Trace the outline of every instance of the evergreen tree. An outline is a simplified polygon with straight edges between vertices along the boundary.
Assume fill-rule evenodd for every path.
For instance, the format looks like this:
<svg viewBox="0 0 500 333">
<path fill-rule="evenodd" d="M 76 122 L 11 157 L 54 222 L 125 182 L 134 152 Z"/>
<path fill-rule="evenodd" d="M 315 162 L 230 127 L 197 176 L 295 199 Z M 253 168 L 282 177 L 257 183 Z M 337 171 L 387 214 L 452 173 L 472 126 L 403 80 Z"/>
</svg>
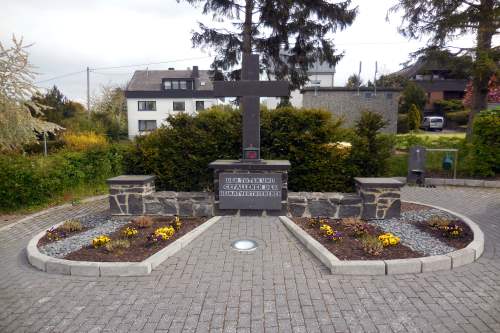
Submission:
<svg viewBox="0 0 500 333">
<path fill-rule="evenodd" d="M 408 129 L 411 130 L 418 130 L 420 126 L 422 120 L 420 111 L 419 110 L 415 104 L 412 104 L 409 110 L 408 115 Z"/>
<path fill-rule="evenodd" d="M 225 22 L 223 27 L 218 26 L 208 27 L 200 22 L 199 30 L 192 35 L 193 47 L 210 47 L 217 53 L 211 67 L 215 73 L 226 72 L 226 78 L 238 80 L 241 72 L 233 69 L 240 63 L 242 54 L 260 53 L 262 66 L 268 75 L 272 75 L 279 80 L 286 79 L 290 81 L 292 90 L 301 86 L 308 81 L 307 71 L 316 61 L 325 62 L 333 66 L 340 60 L 342 54 L 336 54 L 331 34 L 352 24 L 357 12 L 357 8 L 350 8 L 351 0 L 334 3 L 323 0 L 318 1 L 300 0 L 291 1 L 271 0 L 184 0 L 194 5 L 202 4 L 204 14 L 213 14 L 214 21 Z"/>
<path fill-rule="evenodd" d="M 346 84 L 347 89 L 348 88 L 352 88 L 353 89 L 359 87 L 357 86 L 362 86 L 363 82 L 361 78 L 356 74 L 352 74 L 352 75 L 348 77 Z"/>
<path fill-rule="evenodd" d="M 467 133 L 470 138 L 474 116 L 480 111 L 487 108 L 488 82 L 492 75 L 498 71 L 498 63 L 500 59 L 500 51 L 498 47 L 492 47 L 492 38 L 499 33 L 500 25 L 500 2 L 496 0 L 398 0 L 397 4 L 390 11 L 403 11 L 402 24 L 399 29 L 402 34 L 411 39 L 428 38 L 428 47 L 441 49 L 446 48 L 452 40 L 462 35 L 469 34 L 475 35 L 476 40 L 474 49 L 464 48 L 458 50 L 462 53 L 472 53 L 474 59 L 472 68 L 473 84 L 472 108 L 470 112 Z"/>
<path fill-rule="evenodd" d="M 412 105 L 416 105 L 417 109 L 423 110 L 427 101 L 427 97 L 425 91 L 419 86 L 413 82 L 409 81 L 405 86 L 402 92 L 401 99 L 400 97 L 398 112 L 404 114 L 408 113 Z"/>
<path fill-rule="evenodd" d="M 49 107 L 44 113 L 43 118 L 48 121 L 59 124 L 64 126 L 64 120 L 66 119 L 75 117 L 79 112 L 83 112 L 83 106 L 79 103 L 69 100 L 55 85 L 44 94 L 37 93 L 32 97 L 32 101 L 38 103 L 45 105 Z"/>
</svg>

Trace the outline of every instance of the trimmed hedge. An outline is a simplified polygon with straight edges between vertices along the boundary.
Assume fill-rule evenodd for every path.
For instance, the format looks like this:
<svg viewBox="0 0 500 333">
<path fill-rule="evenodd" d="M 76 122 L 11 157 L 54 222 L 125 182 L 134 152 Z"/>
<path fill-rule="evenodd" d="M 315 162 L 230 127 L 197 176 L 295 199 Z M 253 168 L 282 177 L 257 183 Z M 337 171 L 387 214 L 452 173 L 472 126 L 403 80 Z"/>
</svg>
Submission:
<svg viewBox="0 0 500 333">
<path fill-rule="evenodd" d="M 79 186 L 98 185 L 103 185 L 106 179 L 122 173 L 122 153 L 123 149 L 119 146 L 111 146 L 107 148 L 98 148 L 82 152 L 63 151 L 47 156 L 0 155 L 0 210 L 5 211 L 46 203 Z"/>
<path fill-rule="evenodd" d="M 292 166 L 288 183 L 290 191 L 351 191 L 353 187 L 353 177 L 363 175 L 370 176 L 382 169 L 379 165 L 383 165 L 389 154 L 380 154 L 380 162 L 377 156 L 370 156 L 368 149 L 384 150 L 391 143 L 385 139 L 375 140 L 358 131 L 340 129 L 341 121 L 332 117 L 331 113 L 321 110 L 285 107 L 274 110 L 263 109 L 261 113 L 261 131 L 262 159 L 289 159 Z M 213 184 L 213 175 L 207 164 L 217 159 L 238 159 L 241 155 L 241 112 L 237 109 L 215 107 L 198 113 L 194 116 L 184 114 L 168 117 L 169 125 L 161 128 L 143 137 L 137 137 L 125 160 L 126 173 L 137 174 L 153 174 L 157 175 L 156 184 L 158 189 L 180 191 L 212 190 Z M 339 141 L 348 141 L 352 143 L 352 154 L 347 154 L 331 144 Z"/>
<path fill-rule="evenodd" d="M 452 124 L 456 126 L 468 125 L 467 124 L 470 111 L 469 110 L 465 110 L 463 111 L 451 112 L 446 114 L 445 117 L 447 125 L 448 124 Z"/>
<path fill-rule="evenodd" d="M 470 148 L 470 166 L 472 174 L 476 176 L 487 177 L 495 176 L 500 173 L 500 108 L 492 110 L 480 112 L 474 119 L 473 130 L 472 144 Z"/>
</svg>

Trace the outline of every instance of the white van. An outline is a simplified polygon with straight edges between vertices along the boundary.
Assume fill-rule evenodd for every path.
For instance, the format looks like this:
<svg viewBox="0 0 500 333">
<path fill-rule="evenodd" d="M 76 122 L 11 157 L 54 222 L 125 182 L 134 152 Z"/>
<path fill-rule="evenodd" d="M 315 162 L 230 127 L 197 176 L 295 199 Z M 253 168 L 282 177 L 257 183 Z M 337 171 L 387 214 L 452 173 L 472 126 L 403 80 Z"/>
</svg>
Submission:
<svg viewBox="0 0 500 333">
<path fill-rule="evenodd" d="M 422 129 L 430 131 L 433 130 L 439 130 L 439 131 L 443 130 L 444 124 L 444 118 L 440 116 L 426 116 L 428 117 L 424 117 L 421 126 Z"/>
</svg>

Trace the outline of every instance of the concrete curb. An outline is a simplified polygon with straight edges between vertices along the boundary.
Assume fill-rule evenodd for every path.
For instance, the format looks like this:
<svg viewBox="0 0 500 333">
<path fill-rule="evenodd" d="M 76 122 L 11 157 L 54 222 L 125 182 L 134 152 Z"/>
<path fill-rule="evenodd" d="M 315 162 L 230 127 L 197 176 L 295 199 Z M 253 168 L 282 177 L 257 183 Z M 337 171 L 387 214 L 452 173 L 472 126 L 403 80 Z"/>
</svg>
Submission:
<svg viewBox="0 0 500 333">
<path fill-rule="evenodd" d="M 500 188 L 500 181 L 496 180 L 492 181 L 491 180 L 471 179 L 463 179 L 441 178 L 425 178 L 425 185 L 446 186 L 450 186 L 473 187 L 496 188 Z M 400 181 L 406 184 L 406 177 L 391 177 Z"/>
<path fill-rule="evenodd" d="M 184 235 L 167 246 L 141 262 L 96 262 L 74 261 L 56 258 L 45 255 L 39 251 L 37 245 L 40 239 L 44 236 L 46 231 L 42 231 L 33 237 L 28 244 L 26 249 L 29 263 L 38 269 L 50 273 L 78 276 L 142 276 L 149 275 L 151 271 L 180 250 L 186 246 L 219 220 L 221 216 L 216 216 Z M 57 227 L 64 222 L 60 222 L 52 227 Z"/>
<path fill-rule="evenodd" d="M 419 258 L 403 259 L 381 260 L 340 260 L 299 226 L 289 218 L 285 216 L 279 216 L 280 220 L 291 233 L 303 244 L 324 264 L 329 268 L 332 274 L 357 275 L 380 275 L 411 274 L 447 270 L 462 266 L 473 262 L 479 258 L 483 252 L 484 248 L 484 235 L 477 224 L 468 218 L 462 215 L 440 207 L 411 201 L 404 201 L 406 202 L 429 206 L 435 208 L 445 211 L 459 218 L 467 224 L 474 233 L 474 240 L 464 248 L 444 255 L 439 255 Z"/>
</svg>

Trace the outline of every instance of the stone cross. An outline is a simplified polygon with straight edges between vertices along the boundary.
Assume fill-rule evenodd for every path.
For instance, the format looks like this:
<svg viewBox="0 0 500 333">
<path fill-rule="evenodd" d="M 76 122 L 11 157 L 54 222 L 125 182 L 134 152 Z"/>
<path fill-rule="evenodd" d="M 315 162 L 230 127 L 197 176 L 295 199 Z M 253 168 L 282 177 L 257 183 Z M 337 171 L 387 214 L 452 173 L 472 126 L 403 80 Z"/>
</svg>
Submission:
<svg viewBox="0 0 500 333">
<path fill-rule="evenodd" d="M 289 95 L 289 83 L 286 81 L 259 81 L 259 56 L 256 54 L 248 54 L 243 56 L 242 62 L 241 81 L 214 81 L 214 93 L 215 97 L 240 97 L 242 102 L 243 114 L 243 161 L 248 162 L 252 161 L 256 162 L 260 161 L 260 97 L 280 97 Z"/>
</svg>

